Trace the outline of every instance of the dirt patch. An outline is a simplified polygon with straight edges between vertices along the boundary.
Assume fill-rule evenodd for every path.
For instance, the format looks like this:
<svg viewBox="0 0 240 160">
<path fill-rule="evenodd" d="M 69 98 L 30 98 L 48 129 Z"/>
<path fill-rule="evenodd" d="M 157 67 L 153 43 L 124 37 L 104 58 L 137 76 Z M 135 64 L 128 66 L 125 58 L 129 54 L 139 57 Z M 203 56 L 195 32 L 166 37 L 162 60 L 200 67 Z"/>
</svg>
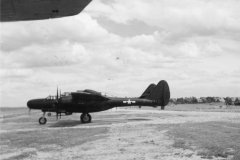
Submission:
<svg viewBox="0 0 240 160">
<path fill-rule="evenodd" d="M 60 152 L 62 149 L 75 146 L 84 144 L 84 143 L 92 141 L 103 138 L 107 137 L 108 128 L 104 127 L 102 128 L 86 128 L 85 129 L 73 128 L 52 130 L 44 129 L 40 130 L 24 131 L 8 132 L 0 134 L 0 142 L 1 150 L 0 152 L 1 158 L 10 159 L 24 159 L 33 155 L 37 156 L 36 152 L 46 152 L 55 151 Z M 28 150 L 29 148 L 32 149 L 30 152 Z"/>
</svg>

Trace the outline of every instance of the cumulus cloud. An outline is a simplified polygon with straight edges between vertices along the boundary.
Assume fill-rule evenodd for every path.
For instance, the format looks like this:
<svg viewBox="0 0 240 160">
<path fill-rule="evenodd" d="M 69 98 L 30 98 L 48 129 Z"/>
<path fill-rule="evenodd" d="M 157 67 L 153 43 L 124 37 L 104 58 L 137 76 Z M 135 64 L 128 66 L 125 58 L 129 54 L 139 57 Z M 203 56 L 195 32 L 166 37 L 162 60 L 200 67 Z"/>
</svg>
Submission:
<svg viewBox="0 0 240 160">
<path fill-rule="evenodd" d="M 161 44 L 178 45 L 181 43 L 185 43 L 185 45 L 192 46 L 200 47 L 203 53 L 215 52 L 221 50 L 223 46 L 221 45 L 231 45 L 233 40 L 236 41 L 232 43 L 239 43 L 240 34 L 240 12 L 239 10 L 240 2 L 234 0 L 230 1 L 218 0 L 208 1 L 190 0 L 176 1 L 172 0 L 168 1 L 161 1 L 152 0 L 148 1 L 140 0 L 134 0 L 127 3 L 119 1 L 113 0 L 107 3 L 103 3 L 99 0 L 93 2 L 92 6 L 86 9 L 95 17 L 103 16 L 117 23 L 122 23 L 127 25 L 131 23 L 131 21 L 137 20 L 141 21 L 150 26 L 157 26 L 162 29 L 164 29 L 164 31 L 159 32 L 159 38 Z M 225 40 L 228 44 L 224 43 L 218 44 L 220 40 Z M 209 42 L 216 46 L 205 45 Z M 102 9 L 97 9 L 100 5 Z M 235 52 L 235 53 L 239 52 L 239 48 Z"/>
<path fill-rule="evenodd" d="M 102 42 L 103 37 L 110 37 L 112 40 L 116 39 L 117 41 L 117 36 L 109 34 L 108 31 L 98 25 L 97 21 L 91 18 L 89 15 L 82 13 L 81 15 L 72 17 L 57 19 L 46 20 L 38 21 L 34 21 L 11 23 L 3 23 L 1 27 L 4 31 L 1 36 L 2 45 L 1 48 L 2 51 L 10 52 L 24 47 L 28 47 L 32 45 L 43 45 L 50 46 L 54 44 L 58 44 L 63 42 L 72 43 L 89 43 L 87 42 L 95 43 Z M 108 41 L 108 39 L 104 39 L 104 41 Z"/>
<path fill-rule="evenodd" d="M 37 21 L 6 23 L 1 23 L 1 87 L 1 105 L 15 106 L 19 104 L 24 105 L 28 99 L 46 96 L 55 92 L 56 86 L 60 86 L 65 91 L 73 91 L 88 88 L 112 93 L 118 96 L 139 96 L 150 83 L 155 83 L 164 78 L 169 82 L 173 97 L 214 95 L 223 90 L 218 88 L 232 88 L 239 80 L 239 65 L 238 61 L 240 49 L 239 45 L 240 35 L 240 13 L 239 8 L 240 2 L 233 0 L 229 1 L 217 0 L 208 1 L 202 0 L 165 1 L 161 0 L 132 0 L 127 2 L 112 0 L 94 0 L 83 12 L 76 16 L 56 19 Z M 231 96 L 232 92 L 228 91 L 221 94 Z M 16 102 L 12 103 L 12 97 L 17 97 Z M 23 89 L 26 94 L 19 94 Z M 10 95 L 9 90 L 13 90 Z M 37 88 L 38 92 L 34 93 Z"/>
<path fill-rule="evenodd" d="M 92 12 L 93 16 L 105 16 L 110 19 L 119 23 L 124 23 L 126 24 L 133 19 L 137 19 L 143 21 L 147 24 L 151 25 L 162 26 L 167 30 L 172 30 L 172 31 L 181 29 L 182 31 L 185 27 L 185 31 L 189 30 L 194 32 L 199 31 L 199 34 L 203 29 L 203 32 L 208 31 L 206 34 L 212 34 L 211 30 L 222 28 L 229 29 L 239 29 L 239 17 L 236 15 L 240 13 L 238 9 L 239 5 L 239 1 L 232 0 L 234 1 L 215 0 L 211 1 L 197 0 L 188 0 L 176 1 L 172 0 L 168 1 L 161 1 L 152 0 L 148 1 L 140 0 L 133 0 L 127 3 L 120 1 L 112 0 L 110 4 L 108 3 L 103 3 L 99 0 L 97 0 L 92 3 L 91 7 L 89 7 L 85 10 Z"/>
</svg>

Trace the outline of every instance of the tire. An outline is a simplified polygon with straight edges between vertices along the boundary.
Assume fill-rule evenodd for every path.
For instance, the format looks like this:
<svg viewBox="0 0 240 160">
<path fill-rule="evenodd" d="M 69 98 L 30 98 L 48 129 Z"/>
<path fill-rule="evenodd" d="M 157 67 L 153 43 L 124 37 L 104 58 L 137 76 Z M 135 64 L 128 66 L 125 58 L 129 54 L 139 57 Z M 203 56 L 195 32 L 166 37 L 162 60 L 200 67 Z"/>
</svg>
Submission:
<svg viewBox="0 0 240 160">
<path fill-rule="evenodd" d="M 51 113 L 46 114 L 50 117 L 51 115 Z"/>
<path fill-rule="evenodd" d="M 40 117 L 39 120 L 39 124 L 44 125 L 42 124 L 46 124 L 47 120 L 46 118 L 42 117 Z"/>
<path fill-rule="evenodd" d="M 88 114 L 85 114 L 83 113 L 80 118 L 82 123 L 90 123 L 91 121 L 91 115 L 87 113 Z"/>
<path fill-rule="evenodd" d="M 164 110 L 165 107 L 163 106 L 161 106 L 161 110 Z"/>
</svg>

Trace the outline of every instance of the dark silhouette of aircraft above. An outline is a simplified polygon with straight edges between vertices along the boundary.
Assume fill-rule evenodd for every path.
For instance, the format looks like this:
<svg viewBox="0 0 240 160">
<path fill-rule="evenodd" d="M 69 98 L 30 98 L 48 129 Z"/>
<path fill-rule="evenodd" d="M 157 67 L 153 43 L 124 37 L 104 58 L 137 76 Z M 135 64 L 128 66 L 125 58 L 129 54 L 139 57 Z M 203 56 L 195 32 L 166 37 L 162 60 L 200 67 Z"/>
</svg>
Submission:
<svg viewBox="0 0 240 160">
<path fill-rule="evenodd" d="M 47 19 L 64 17 L 68 16 L 72 16 L 80 13 L 92 0 L 0 0 L 1 7 L 0 12 L 0 21 L 3 22 L 21 21 L 36 20 L 40 20 Z"/>
<path fill-rule="evenodd" d="M 56 96 L 50 96 L 46 98 L 42 99 L 36 99 L 28 101 L 27 104 L 28 108 L 30 109 L 42 110 L 43 116 L 39 120 L 39 124 L 44 124 L 48 121 L 45 117 L 45 113 L 48 112 L 49 117 L 52 114 L 49 112 L 56 112 L 56 116 L 57 120 L 59 115 L 61 119 L 61 114 L 70 115 L 73 113 L 82 113 L 80 119 L 82 123 L 90 123 L 92 118 L 89 113 L 96 112 L 104 111 L 115 107 L 132 106 L 150 106 L 154 107 L 161 106 L 162 111 L 168 103 L 170 98 L 170 90 L 167 82 L 163 80 L 156 85 L 151 83 L 148 87 L 139 98 L 120 98 L 114 97 L 108 94 L 87 89 L 82 91 L 72 92 L 68 92 L 58 95 L 58 88 Z"/>
</svg>

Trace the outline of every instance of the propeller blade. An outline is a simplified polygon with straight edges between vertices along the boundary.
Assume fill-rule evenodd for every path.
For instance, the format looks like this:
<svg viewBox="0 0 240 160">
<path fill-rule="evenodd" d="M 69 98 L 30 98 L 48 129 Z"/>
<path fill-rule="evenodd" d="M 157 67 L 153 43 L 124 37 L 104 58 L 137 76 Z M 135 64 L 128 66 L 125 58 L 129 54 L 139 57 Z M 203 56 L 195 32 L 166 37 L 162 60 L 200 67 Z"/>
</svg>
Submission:
<svg viewBox="0 0 240 160">
<path fill-rule="evenodd" d="M 28 114 L 30 115 L 31 109 L 30 107 L 29 110 Z"/>
<path fill-rule="evenodd" d="M 57 95 L 56 99 L 58 100 L 58 85 L 57 88 Z"/>
<path fill-rule="evenodd" d="M 57 85 L 57 90 L 56 101 L 57 99 L 56 108 L 56 118 L 58 121 L 59 111 L 58 113 L 59 109 L 59 105 L 58 107 L 59 104 L 59 101 L 58 101 L 61 96 L 61 89 L 60 92 L 60 96 L 58 91 L 58 87 Z M 61 117 L 61 111 L 60 113 L 60 119 Z"/>
</svg>

